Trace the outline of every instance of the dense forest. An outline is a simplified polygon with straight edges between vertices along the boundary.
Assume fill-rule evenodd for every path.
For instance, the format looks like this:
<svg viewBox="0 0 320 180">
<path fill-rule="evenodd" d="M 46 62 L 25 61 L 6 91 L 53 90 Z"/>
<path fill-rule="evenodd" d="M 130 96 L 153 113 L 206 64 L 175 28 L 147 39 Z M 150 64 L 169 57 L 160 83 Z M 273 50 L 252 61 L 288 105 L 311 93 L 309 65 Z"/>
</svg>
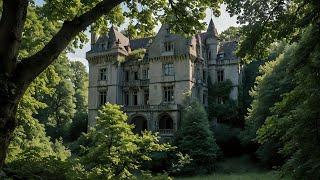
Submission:
<svg viewBox="0 0 320 180">
<path fill-rule="evenodd" d="M 219 171 L 221 163 L 230 157 L 246 155 L 259 166 L 275 174 L 271 179 L 320 179 L 320 107 L 318 103 L 320 99 L 320 8 L 318 0 L 294 0 L 290 1 L 276 0 L 195 0 L 170 1 L 161 0 L 129 1 L 115 0 L 45 0 L 41 3 L 25 0 L 0 0 L 0 25 L 0 179 L 168 179 L 199 175 L 208 175 Z M 82 47 L 88 40 L 84 32 L 90 24 L 92 30 L 103 34 L 109 25 L 119 26 L 129 20 L 128 28 L 124 31 L 132 37 L 145 37 L 154 33 L 152 28 L 160 22 L 169 23 L 173 31 L 186 36 L 204 29 L 205 10 L 210 7 L 214 15 L 219 15 L 220 3 L 226 3 L 229 14 L 236 15 L 241 27 L 231 27 L 218 36 L 223 40 L 235 40 L 240 43 L 236 54 L 242 58 L 243 76 L 238 103 L 228 97 L 232 87 L 230 80 L 208 85 L 208 109 L 204 108 L 198 101 L 185 94 L 180 127 L 171 142 L 165 143 L 161 142 L 157 134 L 146 131 L 140 134 L 133 133 L 134 126 L 127 124 L 127 115 L 121 111 L 121 106 L 106 103 L 99 111 L 96 125 L 91 129 L 87 130 L 88 102 L 88 74 L 83 63 L 70 61 L 65 54 Z M 211 120 L 215 117 L 224 120 L 218 125 Z M 217 103 L 217 97 L 223 97 L 224 103 Z"/>
</svg>

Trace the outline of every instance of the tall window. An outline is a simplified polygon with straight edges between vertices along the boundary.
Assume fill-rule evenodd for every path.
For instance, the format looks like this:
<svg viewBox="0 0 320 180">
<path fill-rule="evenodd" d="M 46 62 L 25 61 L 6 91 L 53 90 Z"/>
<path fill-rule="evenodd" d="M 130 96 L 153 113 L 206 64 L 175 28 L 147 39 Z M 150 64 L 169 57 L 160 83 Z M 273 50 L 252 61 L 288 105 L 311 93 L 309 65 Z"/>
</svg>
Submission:
<svg viewBox="0 0 320 180">
<path fill-rule="evenodd" d="M 99 97 L 100 105 L 99 103 L 100 106 L 104 105 L 107 101 L 107 91 L 100 91 L 99 93 Z"/>
<path fill-rule="evenodd" d="M 174 75 L 174 68 L 173 63 L 166 63 L 168 64 L 164 64 L 163 69 L 165 77 L 166 76 L 170 76 Z"/>
<path fill-rule="evenodd" d="M 143 72 L 143 79 L 149 79 L 149 69 L 144 69 Z"/>
<path fill-rule="evenodd" d="M 224 81 L 224 70 L 218 70 L 217 73 L 217 78 L 218 82 L 220 82 Z"/>
<path fill-rule="evenodd" d="M 147 105 L 149 104 L 149 90 L 145 89 L 147 90 L 144 90 L 144 104 Z"/>
<path fill-rule="evenodd" d="M 172 86 L 168 86 L 163 88 L 163 92 L 164 94 L 163 93 L 164 102 L 173 102 L 174 98 L 174 87 Z"/>
<path fill-rule="evenodd" d="M 162 130 L 169 129 L 173 129 L 173 122 L 172 118 L 168 115 L 164 115 L 160 118 L 159 123 L 159 129 Z"/>
<path fill-rule="evenodd" d="M 207 54 L 208 61 L 209 60 L 211 60 L 211 51 L 209 50 Z"/>
<path fill-rule="evenodd" d="M 124 93 L 124 105 L 127 106 L 129 105 L 129 93 L 130 92 L 126 91 Z"/>
<path fill-rule="evenodd" d="M 224 104 L 224 100 L 223 97 L 219 97 L 221 96 L 217 97 L 217 103 L 220 104 Z"/>
<path fill-rule="evenodd" d="M 125 81 L 128 82 L 129 80 L 129 71 L 125 71 Z"/>
<path fill-rule="evenodd" d="M 172 42 L 165 42 L 164 44 L 164 48 L 165 52 L 170 52 L 174 51 L 174 43 Z"/>
<path fill-rule="evenodd" d="M 203 72 L 203 80 L 205 84 L 207 81 L 207 73 L 204 69 Z"/>
<path fill-rule="evenodd" d="M 134 73 L 134 80 L 138 80 L 139 79 L 138 72 L 136 70 Z"/>
<path fill-rule="evenodd" d="M 133 105 L 138 105 L 138 92 L 137 91 L 133 91 Z"/>
<path fill-rule="evenodd" d="M 205 90 L 203 93 L 203 104 L 206 105 L 207 99 L 208 98 L 207 93 Z"/>
<path fill-rule="evenodd" d="M 100 76 L 99 80 L 107 80 L 107 69 L 105 68 L 101 68 L 100 71 Z"/>
</svg>

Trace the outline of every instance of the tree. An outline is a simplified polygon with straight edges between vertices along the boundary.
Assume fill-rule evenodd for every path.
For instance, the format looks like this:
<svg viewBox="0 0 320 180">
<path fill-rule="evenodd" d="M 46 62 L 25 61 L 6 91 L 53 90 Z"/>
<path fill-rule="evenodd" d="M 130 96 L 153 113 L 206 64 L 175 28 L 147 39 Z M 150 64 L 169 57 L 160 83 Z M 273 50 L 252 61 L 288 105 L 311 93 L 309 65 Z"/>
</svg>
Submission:
<svg viewBox="0 0 320 180">
<path fill-rule="evenodd" d="M 71 78 L 73 75 L 70 66 L 71 66 L 65 54 L 62 54 L 52 66 L 52 71 L 49 75 L 53 80 L 48 79 L 47 83 L 47 87 L 51 88 L 52 92 L 50 93 L 46 93 L 36 92 L 37 96 L 36 98 L 47 105 L 45 108 L 39 110 L 38 114 L 35 116 L 41 123 L 45 124 L 48 135 L 55 139 L 62 137 L 66 140 L 70 126 L 74 117 L 76 105 L 75 104 L 75 90 Z"/>
<path fill-rule="evenodd" d="M 19 104 L 17 112 L 18 126 L 15 130 L 12 140 L 9 147 L 8 157 L 6 160 L 7 165 L 4 171 L 9 174 L 13 174 L 19 177 L 29 179 L 37 178 L 41 173 L 41 178 L 50 177 L 53 173 L 58 174 L 59 170 L 53 172 L 53 169 L 63 168 L 58 166 L 65 163 L 66 159 L 70 157 L 70 151 L 65 148 L 59 140 L 52 142 L 46 134 L 45 127 L 33 116 L 40 110 L 46 107 L 46 104 L 36 99 L 36 92 L 50 93 L 51 89 L 47 87 L 46 80 L 47 76 L 52 74 L 48 70 L 37 78 L 29 87 Z"/>
<path fill-rule="evenodd" d="M 124 16 L 129 18 L 139 24 L 138 29 L 142 34 L 145 30 L 152 29 L 159 21 L 166 22 L 172 25 L 172 30 L 182 32 L 186 34 L 193 33 L 204 27 L 205 24 L 199 21 L 205 18 L 205 12 L 206 8 L 212 8 L 216 14 L 220 13 L 217 10 L 221 1 L 198 0 L 194 1 L 189 0 L 177 1 L 169 0 L 169 2 L 162 0 L 153 1 L 153 0 L 140 1 L 120 0 L 94 0 L 90 1 L 80 0 L 65 0 L 61 1 L 51 0 L 45 0 L 43 5 L 39 6 L 28 0 L 2 0 L 0 8 L 1 15 L 0 26 L 0 87 L 2 87 L 0 91 L 0 168 L 3 167 L 6 157 L 8 148 L 13 132 L 17 126 L 17 121 L 16 116 L 18 105 L 23 95 L 32 81 L 48 67 L 71 42 L 73 42 L 69 47 L 76 47 L 78 43 L 86 40 L 83 32 L 90 24 L 95 23 L 94 30 L 96 30 L 111 23 L 117 25 L 124 21 Z M 124 13 L 122 9 L 126 10 Z"/>
<path fill-rule="evenodd" d="M 191 100 L 190 104 L 188 103 L 184 109 L 182 115 L 181 126 L 177 133 L 174 144 L 178 147 L 178 150 L 190 156 L 192 160 L 190 164 L 186 166 L 184 171 L 188 173 L 200 172 L 203 171 L 202 173 L 207 173 L 213 170 L 216 161 L 219 155 L 219 148 L 215 142 L 215 140 L 209 126 L 209 123 L 206 112 L 204 108 L 200 103 L 195 100 Z"/>
<path fill-rule="evenodd" d="M 88 73 L 87 73 L 84 65 L 80 62 L 71 62 L 71 70 L 73 75 L 71 79 L 72 82 L 75 90 L 75 96 L 74 94 L 75 102 L 75 106 L 76 111 L 73 118 L 70 131 L 70 140 L 73 141 L 77 139 L 81 134 L 82 132 L 86 132 L 87 130 L 88 108 Z"/>
<path fill-rule="evenodd" d="M 287 78 L 292 79 L 293 87 L 290 91 L 282 95 L 283 97 L 271 110 L 271 115 L 266 120 L 262 127 L 257 131 L 259 143 L 267 143 L 271 141 L 280 143 L 278 150 L 287 160 L 282 168 L 284 174 L 292 175 L 296 179 L 320 179 L 320 170 L 319 166 L 320 158 L 319 131 L 320 133 L 319 122 L 319 116 L 320 110 L 318 104 L 320 100 L 319 89 L 319 62 L 320 54 L 319 35 L 320 31 L 318 26 L 314 25 L 309 27 L 303 34 L 301 40 L 295 45 L 284 55 L 290 60 L 290 64 L 285 66 L 285 69 Z"/>
<path fill-rule="evenodd" d="M 238 55 L 242 57 L 246 57 L 247 60 L 257 59 L 261 59 L 268 56 L 268 47 L 274 42 L 283 40 L 283 37 L 292 42 L 299 40 L 301 30 L 312 24 L 319 24 L 320 17 L 319 10 L 320 12 L 319 2 L 316 0 L 294 0 L 290 1 L 280 0 L 225 0 L 228 12 L 232 15 L 238 15 L 237 19 L 240 24 L 243 24 L 242 29 L 242 33 L 244 37 L 240 44 Z"/>
<path fill-rule="evenodd" d="M 268 116 L 272 115 L 271 110 L 277 102 L 281 101 L 283 97 L 283 94 L 289 92 L 293 88 L 292 79 L 291 77 L 287 75 L 286 68 L 289 65 L 291 58 L 288 54 L 290 53 L 291 49 L 288 49 L 285 54 L 281 54 L 276 60 L 268 62 L 264 65 L 260 67 L 260 72 L 262 75 L 257 77 L 254 88 L 250 93 L 253 98 L 252 102 L 251 107 L 248 111 L 248 115 L 246 118 L 245 126 L 244 130 L 241 134 L 243 144 L 257 146 L 257 131 L 265 122 Z M 270 141 L 259 146 L 257 151 L 258 157 L 262 160 L 263 164 L 271 167 L 277 165 L 281 164 L 283 160 L 279 155 L 277 151 L 279 145 L 278 141 Z"/>
<path fill-rule="evenodd" d="M 219 39 L 222 41 L 239 41 L 241 37 L 241 31 L 240 33 L 241 28 L 239 27 L 234 27 L 232 26 L 230 27 L 224 31 L 219 35 Z"/>
<path fill-rule="evenodd" d="M 160 144 L 158 137 L 147 131 L 142 133 L 142 135 L 132 133 L 134 126 L 127 123 L 127 116 L 120 110 L 120 106 L 107 103 L 107 104 L 102 107 L 99 113 L 96 126 L 87 134 L 82 137 L 83 149 L 80 155 L 81 156 L 80 160 L 88 173 L 86 179 L 125 179 L 132 178 L 134 172 L 141 166 L 142 162 L 151 160 L 151 153 L 165 151 L 169 150 L 170 146 L 167 144 Z"/>
</svg>

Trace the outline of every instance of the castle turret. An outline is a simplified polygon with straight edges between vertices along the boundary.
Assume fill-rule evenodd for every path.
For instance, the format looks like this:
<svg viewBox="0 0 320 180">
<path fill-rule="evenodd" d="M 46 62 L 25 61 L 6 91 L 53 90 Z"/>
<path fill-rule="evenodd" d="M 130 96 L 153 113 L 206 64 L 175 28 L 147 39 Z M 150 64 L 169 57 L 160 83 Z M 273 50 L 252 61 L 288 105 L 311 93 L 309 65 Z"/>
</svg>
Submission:
<svg viewBox="0 0 320 180">
<path fill-rule="evenodd" d="M 216 59 L 217 55 L 218 47 L 218 36 L 217 29 L 216 29 L 213 21 L 211 18 L 207 31 L 207 36 L 206 40 L 207 50 L 207 56 L 208 62 L 209 64 L 213 64 Z"/>
</svg>

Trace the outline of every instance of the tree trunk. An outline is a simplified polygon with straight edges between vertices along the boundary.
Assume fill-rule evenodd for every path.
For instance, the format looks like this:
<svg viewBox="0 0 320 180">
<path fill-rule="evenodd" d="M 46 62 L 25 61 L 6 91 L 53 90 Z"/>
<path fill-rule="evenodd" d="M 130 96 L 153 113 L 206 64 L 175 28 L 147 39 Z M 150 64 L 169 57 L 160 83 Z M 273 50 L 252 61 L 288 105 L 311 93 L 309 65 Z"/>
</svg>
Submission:
<svg viewBox="0 0 320 180">
<path fill-rule="evenodd" d="M 2 74 L 0 74 L 0 169 L 3 168 L 8 151 L 8 148 L 14 131 L 17 125 L 17 120 L 16 115 L 19 101 L 24 93 L 25 90 L 28 84 L 18 83 L 11 80 L 6 76 Z"/>
<path fill-rule="evenodd" d="M 5 96 L 1 95 L 0 96 L 0 169 L 3 168 L 8 151 L 9 144 L 13 134 L 13 132 L 17 125 L 16 113 L 17 111 L 17 103 L 8 102 Z"/>
</svg>

